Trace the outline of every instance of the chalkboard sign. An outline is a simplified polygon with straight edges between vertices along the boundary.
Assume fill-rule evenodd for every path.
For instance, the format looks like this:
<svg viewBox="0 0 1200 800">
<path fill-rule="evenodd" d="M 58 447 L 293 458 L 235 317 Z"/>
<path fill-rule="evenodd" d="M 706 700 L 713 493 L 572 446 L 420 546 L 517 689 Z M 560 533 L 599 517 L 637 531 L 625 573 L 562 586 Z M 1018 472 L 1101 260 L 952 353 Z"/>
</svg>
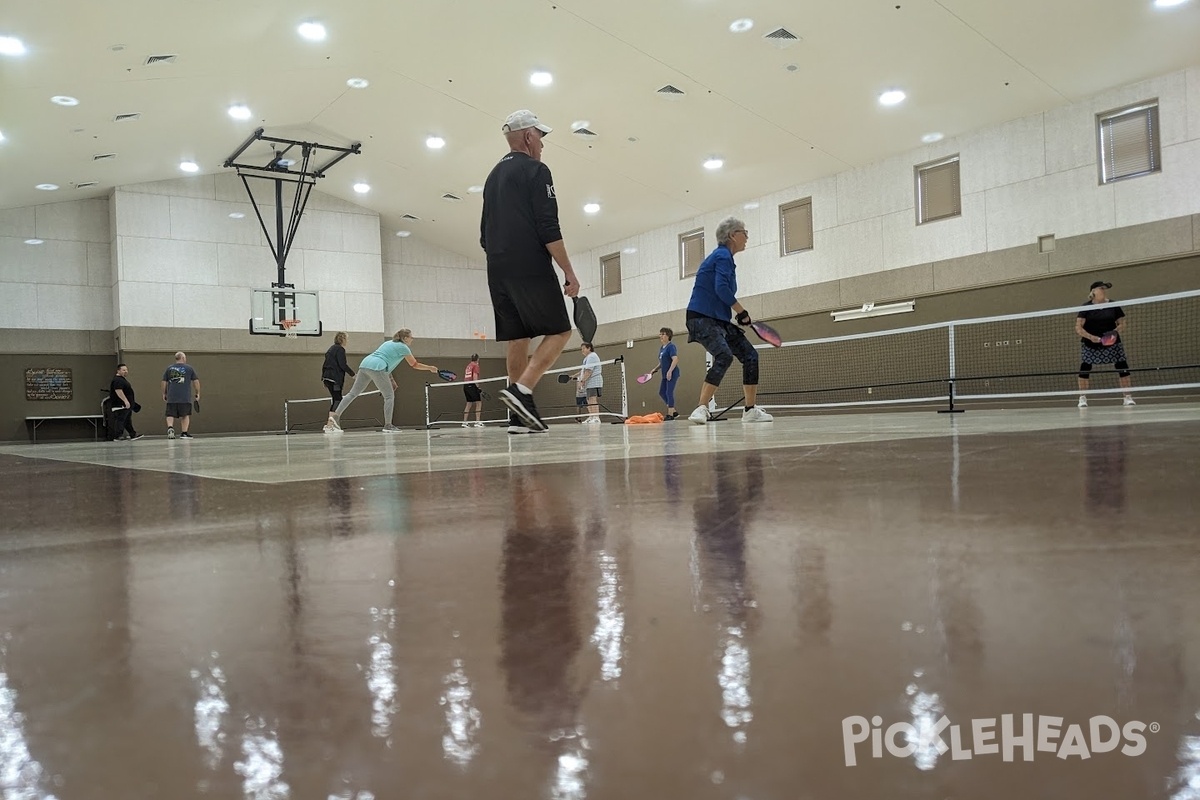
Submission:
<svg viewBox="0 0 1200 800">
<path fill-rule="evenodd" d="M 72 370 L 68 368 L 31 368 L 25 370 L 25 390 L 26 400 L 71 400 L 73 395 L 73 387 Z"/>
</svg>

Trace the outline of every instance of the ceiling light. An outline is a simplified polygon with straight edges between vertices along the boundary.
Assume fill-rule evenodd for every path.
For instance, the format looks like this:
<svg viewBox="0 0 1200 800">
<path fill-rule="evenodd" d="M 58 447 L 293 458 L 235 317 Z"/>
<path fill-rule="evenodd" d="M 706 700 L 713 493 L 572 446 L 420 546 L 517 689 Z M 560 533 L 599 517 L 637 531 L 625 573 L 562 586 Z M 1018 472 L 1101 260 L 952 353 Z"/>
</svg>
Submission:
<svg viewBox="0 0 1200 800">
<path fill-rule="evenodd" d="M 353 184 L 353 189 L 356 193 L 363 194 L 369 192 L 371 188 L 369 184 L 361 182 Z"/>
<path fill-rule="evenodd" d="M 50 98 L 52 103 L 62 106 L 75 106 L 79 104 L 78 99 L 70 96 L 54 96 Z"/>
<path fill-rule="evenodd" d="M 232 219 L 241 219 L 245 217 L 245 214 L 242 212 L 231 212 L 228 216 Z"/>
<path fill-rule="evenodd" d="M 484 187 L 480 185 L 472 185 L 466 190 L 470 193 L 481 193 L 484 189 Z"/>
<path fill-rule="evenodd" d="M 242 104 L 236 104 L 230 106 L 228 109 L 228 113 L 230 117 L 236 120 L 247 120 L 251 118 L 252 114 L 251 110 L 246 106 Z"/>
<path fill-rule="evenodd" d="M 939 132 L 931 132 L 922 136 L 922 142 L 929 144 L 941 141 L 945 136 Z"/>
<path fill-rule="evenodd" d="M 544 71 L 536 71 L 531 74 L 529 79 L 531 84 L 538 87 L 545 87 L 551 85 L 553 82 L 553 77 L 551 73 Z"/>
<path fill-rule="evenodd" d="M 11 56 L 20 56 L 25 54 L 26 49 L 22 41 L 16 37 L 6 36 L 0 36 L 0 55 Z"/>
<path fill-rule="evenodd" d="M 591 214 L 595 214 L 599 212 L 601 208 L 600 204 L 592 202 L 593 203 L 588 203 L 583 206 L 585 213 Z"/>
<path fill-rule="evenodd" d="M 51 183 L 42 183 L 35 186 L 36 189 L 46 191 L 53 191 L 59 189 L 58 185 Z"/>
<path fill-rule="evenodd" d="M 0 142 L 2 142 L 6 139 L 5 138 L 2 131 L 0 131 Z"/>
<path fill-rule="evenodd" d="M 723 159 L 716 157 L 711 157 L 703 163 L 704 168 L 710 170 L 716 170 L 721 168 L 724 164 Z"/>
<path fill-rule="evenodd" d="M 873 303 L 866 303 L 859 308 L 835 312 L 830 312 L 835 322 L 854 320 L 882 316 L 911 312 L 915 310 L 915 300 L 882 305 L 877 305 Z"/>
<path fill-rule="evenodd" d="M 637 252 L 637 247 L 628 247 L 624 248 L 620 251 L 624 254 L 633 254 Z"/>
<path fill-rule="evenodd" d="M 298 33 L 304 38 L 311 41 L 323 41 L 327 34 L 324 25 L 318 22 L 308 21 L 298 25 Z"/>
<path fill-rule="evenodd" d="M 199 165 L 192 161 L 182 161 L 179 166 L 182 171 L 190 173 L 194 173 L 199 171 Z"/>
<path fill-rule="evenodd" d="M 1154 6 L 1157 8 L 1169 8 L 1181 5 L 1187 2 L 1187 0 L 1154 0 Z"/>
<path fill-rule="evenodd" d="M 436 136 L 431 136 L 427 138 L 425 143 L 428 148 L 433 149 L 442 149 L 445 145 L 445 141 L 443 138 Z"/>
<path fill-rule="evenodd" d="M 743 208 L 746 210 L 753 210 L 759 208 L 760 204 L 757 202 L 749 202 L 744 204 Z"/>
<path fill-rule="evenodd" d="M 349 78 L 346 82 L 350 88 L 359 89 L 367 88 L 369 85 L 369 81 L 364 78 Z"/>
<path fill-rule="evenodd" d="M 44 240 L 40 239 L 32 238 L 24 240 L 24 243 L 28 245 L 40 245 L 44 243 Z"/>
<path fill-rule="evenodd" d="M 403 238 L 411 236 L 411 231 L 405 230 L 398 230 L 395 235 Z"/>
<path fill-rule="evenodd" d="M 886 106 L 891 106 L 896 105 L 902 102 L 906 99 L 906 94 L 902 90 L 895 89 L 886 91 L 879 96 L 879 103 Z"/>
<path fill-rule="evenodd" d="M 748 18 L 742 18 L 734 21 L 730 24 L 729 29 L 732 33 L 740 33 L 748 31 L 752 29 L 754 24 L 753 20 Z"/>
<path fill-rule="evenodd" d="M 570 128 L 573 132 L 581 130 L 590 128 L 590 122 L 586 120 L 577 120 L 571 124 Z"/>
</svg>

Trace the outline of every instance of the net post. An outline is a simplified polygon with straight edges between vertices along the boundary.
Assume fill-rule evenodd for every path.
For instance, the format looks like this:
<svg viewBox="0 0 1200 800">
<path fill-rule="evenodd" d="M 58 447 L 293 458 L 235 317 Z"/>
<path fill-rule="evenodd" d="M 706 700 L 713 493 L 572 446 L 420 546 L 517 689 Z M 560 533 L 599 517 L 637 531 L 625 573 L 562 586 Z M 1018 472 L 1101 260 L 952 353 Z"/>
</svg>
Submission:
<svg viewBox="0 0 1200 800">
<path fill-rule="evenodd" d="M 625 359 L 621 358 L 618 361 L 620 367 L 621 379 L 621 414 L 624 419 L 628 419 L 629 414 L 628 409 L 627 378 Z"/>
<path fill-rule="evenodd" d="M 954 392 L 956 376 L 955 333 L 955 327 L 953 323 L 947 324 L 948 344 L 948 407 L 945 409 L 939 409 L 937 413 L 963 413 L 964 409 L 954 407 Z"/>
<path fill-rule="evenodd" d="M 290 434 L 289 415 L 289 403 L 285 398 L 284 403 L 284 430 L 283 432 L 285 435 Z"/>
<path fill-rule="evenodd" d="M 424 387 L 425 411 L 425 429 L 431 429 L 430 412 L 430 384 L 427 382 Z"/>
</svg>

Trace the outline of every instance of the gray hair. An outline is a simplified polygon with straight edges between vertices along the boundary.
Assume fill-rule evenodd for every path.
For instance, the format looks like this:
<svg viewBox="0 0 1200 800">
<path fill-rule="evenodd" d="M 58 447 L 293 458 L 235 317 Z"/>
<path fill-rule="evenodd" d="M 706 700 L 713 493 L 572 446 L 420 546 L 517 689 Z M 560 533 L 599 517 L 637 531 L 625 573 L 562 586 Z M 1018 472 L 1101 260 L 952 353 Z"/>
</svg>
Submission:
<svg viewBox="0 0 1200 800">
<path fill-rule="evenodd" d="M 737 230 L 741 230 L 745 228 L 745 223 L 741 220 L 731 216 L 718 223 L 715 234 L 718 244 L 728 244 L 733 232 Z"/>
</svg>

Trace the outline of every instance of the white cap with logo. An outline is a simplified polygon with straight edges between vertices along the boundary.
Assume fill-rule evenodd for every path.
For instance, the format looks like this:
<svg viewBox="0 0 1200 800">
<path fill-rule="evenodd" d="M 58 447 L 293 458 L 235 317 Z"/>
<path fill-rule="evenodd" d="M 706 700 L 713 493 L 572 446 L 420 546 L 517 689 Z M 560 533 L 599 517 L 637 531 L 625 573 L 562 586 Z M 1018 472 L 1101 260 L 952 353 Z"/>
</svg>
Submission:
<svg viewBox="0 0 1200 800">
<path fill-rule="evenodd" d="M 533 112 L 527 109 L 522 109 L 513 112 L 507 117 L 501 131 L 505 133 L 524 130 L 530 128 L 536 128 L 544 135 L 552 132 L 552 128 L 541 123 Z"/>
</svg>

